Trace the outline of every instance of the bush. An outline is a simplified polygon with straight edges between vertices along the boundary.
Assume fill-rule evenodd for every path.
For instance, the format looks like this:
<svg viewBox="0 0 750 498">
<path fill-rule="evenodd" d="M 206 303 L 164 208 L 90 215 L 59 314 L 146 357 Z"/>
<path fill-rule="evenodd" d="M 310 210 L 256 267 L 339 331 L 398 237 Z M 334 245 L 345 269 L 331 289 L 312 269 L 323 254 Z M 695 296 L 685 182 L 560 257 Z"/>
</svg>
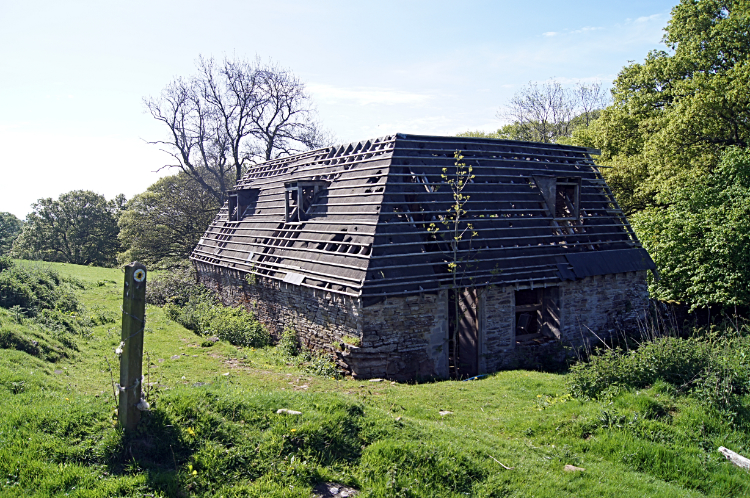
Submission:
<svg viewBox="0 0 750 498">
<path fill-rule="evenodd" d="M 48 268 L 30 267 L 17 265 L 7 258 L 3 258 L 0 262 L 0 307 L 7 308 L 19 306 L 27 316 L 35 316 L 45 309 L 50 310 L 54 309 L 64 312 L 80 312 L 81 306 L 73 288 L 82 286 L 79 282 L 69 279 L 64 279 L 55 271 Z"/>
<path fill-rule="evenodd" d="M 246 347 L 261 347 L 270 344 L 270 336 L 263 326 L 256 320 L 254 315 L 242 308 L 226 307 L 220 305 L 211 307 L 207 317 L 207 325 L 202 332 L 206 335 L 214 335 L 235 345 Z"/>
<path fill-rule="evenodd" d="M 295 331 L 291 329 L 285 329 L 277 345 L 277 350 L 285 356 L 289 358 L 298 356 L 302 350 L 302 347 L 298 337 Z"/>
<path fill-rule="evenodd" d="M 26 319 L 17 315 L 14 310 L 0 310 L 0 349 L 13 349 L 24 352 L 46 361 L 55 362 L 63 358 L 70 358 L 78 348 L 72 337 L 66 331 L 59 329 L 51 329 L 39 322 L 39 316 L 32 320 Z"/>
<path fill-rule="evenodd" d="M 631 389 L 642 389 L 661 381 L 674 387 L 678 394 L 691 394 L 732 417 L 738 408 L 741 396 L 750 393 L 750 337 L 738 335 L 720 335 L 712 333 L 704 336 L 694 336 L 690 338 L 666 337 L 658 338 L 633 351 L 607 350 L 602 354 L 591 358 L 589 362 L 574 365 L 568 379 L 568 390 L 574 396 L 580 398 L 598 398 L 618 388 Z"/>
<path fill-rule="evenodd" d="M 291 329 L 286 329 L 276 346 L 276 350 L 282 362 L 295 364 L 309 374 L 332 378 L 341 378 L 341 373 L 331 355 L 323 352 L 312 351 L 304 347 L 301 343 L 295 331 Z"/>
<path fill-rule="evenodd" d="M 193 267 L 189 265 L 177 266 L 153 277 L 148 281 L 146 299 L 147 303 L 159 306 L 163 306 L 168 303 L 173 303 L 183 307 L 194 295 L 208 293 L 208 289 L 204 286 L 197 283 L 196 273 Z"/>
<path fill-rule="evenodd" d="M 340 371 L 330 354 L 310 351 L 305 354 L 306 361 L 301 364 L 305 372 L 327 378 L 341 378 L 342 376 Z"/>
<path fill-rule="evenodd" d="M 256 320 L 254 315 L 242 308 L 227 307 L 220 304 L 213 294 L 201 285 L 194 285 L 195 289 L 191 291 L 193 295 L 181 306 L 178 301 L 166 303 L 165 310 L 168 317 L 182 325 L 186 328 L 204 336 L 213 335 L 234 345 L 245 347 L 261 347 L 270 344 L 270 335 L 262 325 Z"/>
<path fill-rule="evenodd" d="M 58 309 L 44 309 L 32 319 L 33 321 L 51 331 L 59 333 L 66 333 L 73 334 L 84 337 L 89 337 L 91 333 L 91 328 L 96 324 L 92 318 L 83 313 L 65 312 Z"/>
<path fill-rule="evenodd" d="M 167 317 L 179 323 L 186 328 L 204 336 L 214 336 L 238 346 L 247 347 L 261 347 L 270 343 L 270 335 L 256 319 L 254 315 L 244 309 L 223 306 L 208 288 L 196 282 L 195 270 L 191 265 L 176 268 L 153 279 L 149 284 L 146 298 L 148 303 L 163 306 Z"/>
<path fill-rule="evenodd" d="M 0 256 L 0 272 L 1 272 L 6 269 L 12 267 L 14 264 L 12 260 L 9 256 Z"/>
<path fill-rule="evenodd" d="M 20 350 L 47 361 L 57 361 L 61 358 L 71 356 L 71 352 L 78 349 L 71 335 L 89 336 L 91 327 L 97 324 L 96 320 L 87 315 L 75 292 L 75 288 L 82 288 L 83 284 L 78 280 L 70 278 L 63 278 L 55 271 L 49 268 L 31 267 L 14 264 L 9 258 L 3 256 L 0 260 L 0 307 L 8 308 L 8 312 L 3 311 L 0 323 L 7 322 L 10 317 L 13 324 L 9 326 L 0 326 L 0 348 Z"/>
</svg>

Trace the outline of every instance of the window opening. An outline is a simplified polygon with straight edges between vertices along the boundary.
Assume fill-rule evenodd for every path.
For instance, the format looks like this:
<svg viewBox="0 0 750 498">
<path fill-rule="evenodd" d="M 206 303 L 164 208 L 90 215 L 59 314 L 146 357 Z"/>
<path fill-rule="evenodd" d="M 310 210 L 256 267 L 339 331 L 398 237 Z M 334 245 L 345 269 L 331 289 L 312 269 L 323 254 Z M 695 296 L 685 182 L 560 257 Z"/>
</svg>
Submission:
<svg viewBox="0 0 750 498">
<path fill-rule="evenodd" d="M 542 289 L 534 289 L 516 290 L 515 295 L 515 313 L 516 345 L 531 345 L 540 344 L 560 338 L 559 299 L 559 290 L 556 286 Z"/>
<path fill-rule="evenodd" d="M 251 189 L 249 190 L 242 190 L 230 192 L 228 198 L 228 220 L 234 222 L 241 221 L 244 217 L 247 211 L 253 209 L 258 198 L 259 193 L 257 189 Z"/>
<path fill-rule="evenodd" d="M 555 218 L 572 218 L 577 219 L 579 216 L 580 186 L 581 182 L 581 178 L 557 178 L 555 197 Z"/>
<path fill-rule="evenodd" d="M 515 291 L 515 298 L 516 304 L 515 308 L 516 328 L 516 343 L 522 343 L 532 341 L 541 337 L 540 330 L 540 325 L 542 305 L 542 300 L 541 289 L 527 289 Z"/>
<path fill-rule="evenodd" d="M 318 195 L 327 186 L 326 182 L 313 181 L 307 182 L 291 182 L 285 183 L 285 218 L 286 222 L 302 222 L 307 220 L 312 206 Z"/>
<path fill-rule="evenodd" d="M 580 212 L 580 201 L 581 177 L 559 177 L 540 175 L 533 175 L 534 184 L 539 188 L 549 214 L 556 220 L 574 221 L 579 218 Z"/>
</svg>

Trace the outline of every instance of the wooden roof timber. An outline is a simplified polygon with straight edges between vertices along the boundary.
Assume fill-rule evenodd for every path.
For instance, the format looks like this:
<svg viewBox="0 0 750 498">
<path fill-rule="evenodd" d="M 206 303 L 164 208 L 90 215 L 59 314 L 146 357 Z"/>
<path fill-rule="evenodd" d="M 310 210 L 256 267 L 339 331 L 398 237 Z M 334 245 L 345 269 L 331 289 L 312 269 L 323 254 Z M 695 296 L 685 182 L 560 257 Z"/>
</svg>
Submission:
<svg viewBox="0 0 750 498">
<path fill-rule="evenodd" d="M 227 204 L 222 208 L 191 256 L 194 261 L 280 280 L 290 271 L 302 275 L 302 285 L 355 296 L 383 296 L 438 289 L 446 286 L 446 266 L 451 257 L 446 240 L 438 240 L 447 230 L 443 223 L 452 200 L 452 193 L 441 177 L 444 167 L 451 175 L 456 149 L 465 157 L 461 161 L 473 167 L 474 180 L 465 186 L 467 221 L 475 226 L 472 244 L 480 249 L 468 249 L 466 239 L 459 244 L 458 258 L 472 258 L 472 264 L 460 269 L 462 276 L 472 276 L 474 282 L 500 284 L 523 281 L 548 283 L 561 279 L 555 259 L 568 253 L 638 249 L 640 244 L 590 156 L 588 149 L 561 145 L 457 137 L 433 137 L 398 134 L 371 140 L 321 149 L 252 166 L 234 190 L 258 192 L 253 205 L 245 208 L 239 221 L 230 221 Z M 580 217 L 554 218 L 532 176 L 579 178 Z M 325 186 L 311 202 L 303 222 L 288 222 L 285 218 L 285 185 L 322 180 Z M 433 222 L 439 228 L 438 239 L 426 229 Z"/>
</svg>

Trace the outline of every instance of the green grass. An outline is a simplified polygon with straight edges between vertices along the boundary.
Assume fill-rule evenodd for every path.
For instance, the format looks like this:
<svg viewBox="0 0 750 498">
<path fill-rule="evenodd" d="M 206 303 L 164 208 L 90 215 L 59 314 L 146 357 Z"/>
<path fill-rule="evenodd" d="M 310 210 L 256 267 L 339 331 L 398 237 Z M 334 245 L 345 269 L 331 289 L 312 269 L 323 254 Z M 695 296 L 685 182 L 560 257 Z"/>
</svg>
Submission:
<svg viewBox="0 0 750 498">
<path fill-rule="evenodd" d="M 19 322 L 11 312 L 0 309 L 0 331 L 55 346 L 65 355 L 35 355 L 6 344 L 0 351 L 0 496 L 311 496 L 311 489 L 319 482 L 339 482 L 361 490 L 360 496 L 613 497 L 750 496 L 750 475 L 726 462 L 716 450 L 721 445 L 747 455 L 750 445 L 744 407 L 732 423 L 692 397 L 682 396 L 660 381 L 645 389 L 613 391 L 601 400 L 584 401 L 567 396 L 567 376 L 529 371 L 500 372 L 478 381 L 404 384 L 333 379 L 312 374 L 272 348 L 239 348 L 222 341 L 205 348 L 204 339 L 168 319 L 161 308 L 148 306 L 145 345 L 151 412 L 145 414 L 138 434 L 127 439 L 117 429 L 109 366 L 117 380 L 115 349 L 119 343 L 119 323 L 110 319 L 120 313 L 123 273 L 119 270 L 44 263 L 84 283 L 78 294 L 89 318 L 85 333 L 69 337 L 76 347 L 66 347 L 57 335 L 30 321 Z M 277 414 L 279 407 L 300 411 L 301 416 Z M 568 464 L 586 469 L 575 473 L 562 470 Z"/>
</svg>

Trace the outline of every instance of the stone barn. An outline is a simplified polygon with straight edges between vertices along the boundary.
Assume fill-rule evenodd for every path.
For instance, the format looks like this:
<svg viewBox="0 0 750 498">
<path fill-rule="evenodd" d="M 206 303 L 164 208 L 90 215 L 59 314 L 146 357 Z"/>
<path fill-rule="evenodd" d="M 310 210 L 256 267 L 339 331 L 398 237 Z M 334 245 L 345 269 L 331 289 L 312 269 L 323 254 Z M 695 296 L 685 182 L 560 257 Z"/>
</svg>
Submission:
<svg viewBox="0 0 750 498">
<path fill-rule="evenodd" d="M 656 267 L 641 245 L 589 154 L 594 150 L 570 146 L 476 138 L 396 135 L 316 150 L 255 165 L 244 175 L 191 255 L 201 281 L 215 290 L 226 304 L 246 306 L 275 334 L 292 328 L 309 348 L 335 353 L 339 363 L 357 378 L 384 377 L 396 379 L 466 377 L 518 365 L 524 358 L 537 357 L 610 335 L 615 329 L 631 327 L 645 314 L 648 299 L 646 273 Z M 455 151 L 463 155 L 464 167 L 456 166 Z"/>
</svg>

